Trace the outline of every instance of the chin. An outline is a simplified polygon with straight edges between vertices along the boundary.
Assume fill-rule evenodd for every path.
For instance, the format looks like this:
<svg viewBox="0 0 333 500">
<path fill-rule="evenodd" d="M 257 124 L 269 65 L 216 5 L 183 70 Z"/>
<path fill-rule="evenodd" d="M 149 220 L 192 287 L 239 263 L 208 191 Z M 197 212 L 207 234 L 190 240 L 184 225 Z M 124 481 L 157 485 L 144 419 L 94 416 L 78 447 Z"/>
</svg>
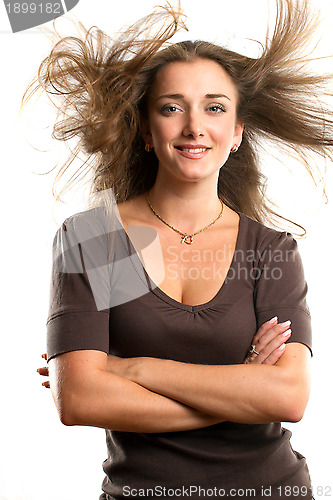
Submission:
<svg viewBox="0 0 333 500">
<path fill-rule="evenodd" d="M 218 177 L 218 173 L 221 165 L 216 165 L 216 168 L 212 168 L 212 164 L 208 165 L 203 161 L 198 160 L 184 159 L 184 161 L 179 162 L 178 158 L 176 162 L 175 159 L 166 158 L 164 162 L 162 157 L 159 162 L 159 166 L 158 169 L 164 173 L 163 178 L 166 179 L 171 177 L 175 177 L 182 181 L 190 181 L 194 182 L 206 179 L 206 178 L 216 174 L 216 180 Z"/>
<path fill-rule="evenodd" d="M 213 172 L 197 172 L 199 171 L 185 172 L 184 171 L 179 173 L 178 178 L 184 180 L 191 182 L 197 182 L 202 180 L 202 181 L 210 177 L 215 173 Z"/>
</svg>

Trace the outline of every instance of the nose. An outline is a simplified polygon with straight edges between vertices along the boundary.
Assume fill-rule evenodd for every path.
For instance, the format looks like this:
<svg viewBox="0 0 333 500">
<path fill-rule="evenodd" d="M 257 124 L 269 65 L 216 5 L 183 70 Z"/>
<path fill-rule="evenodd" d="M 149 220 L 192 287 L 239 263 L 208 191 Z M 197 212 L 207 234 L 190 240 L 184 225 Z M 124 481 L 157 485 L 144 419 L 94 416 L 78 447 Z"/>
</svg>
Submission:
<svg viewBox="0 0 333 500">
<path fill-rule="evenodd" d="M 204 134 L 204 129 L 202 121 L 200 118 L 199 114 L 197 111 L 191 110 L 193 111 L 188 112 L 186 116 L 186 121 L 184 125 L 183 134 L 183 135 L 187 137 L 190 136 L 194 138 L 205 135 Z"/>
</svg>

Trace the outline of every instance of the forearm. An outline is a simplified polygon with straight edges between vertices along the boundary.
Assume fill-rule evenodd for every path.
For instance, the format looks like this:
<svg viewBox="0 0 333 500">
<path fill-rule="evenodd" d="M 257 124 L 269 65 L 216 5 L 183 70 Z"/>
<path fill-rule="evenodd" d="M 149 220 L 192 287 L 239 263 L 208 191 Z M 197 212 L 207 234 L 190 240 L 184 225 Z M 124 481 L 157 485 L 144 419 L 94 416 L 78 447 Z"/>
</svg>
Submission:
<svg viewBox="0 0 333 500">
<path fill-rule="evenodd" d="M 50 377 L 52 393 L 62 422 L 66 425 L 86 425 L 128 432 L 170 432 L 190 430 L 208 426 L 218 423 L 222 419 L 209 415 L 204 415 L 199 411 L 183 404 L 151 391 L 131 381 L 101 369 L 73 371 L 69 373 L 56 376 L 50 368 Z"/>
<path fill-rule="evenodd" d="M 160 364 L 153 360 L 151 365 L 148 369 L 144 368 L 138 372 L 136 381 L 144 387 L 181 402 L 192 407 L 225 420 L 243 423 L 264 423 L 279 419 L 277 403 L 272 404 L 272 400 L 277 401 L 272 391 L 277 382 L 274 378 L 276 368 L 261 365 L 253 366 L 236 365 L 224 366 L 212 366 L 184 364 L 167 360 L 162 371 Z M 193 383 L 195 379 L 195 388 Z"/>
<path fill-rule="evenodd" d="M 294 372 L 286 369 L 283 362 L 274 366 L 264 365 L 196 365 L 168 360 L 149 358 L 137 358 L 136 362 L 127 370 L 127 376 L 144 387 L 163 395 L 174 399 L 200 411 L 225 420 L 241 423 L 257 424 L 275 421 L 299 421 L 299 408 L 306 405 L 306 391 L 299 389 L 297 379 Z"/>
</svg>

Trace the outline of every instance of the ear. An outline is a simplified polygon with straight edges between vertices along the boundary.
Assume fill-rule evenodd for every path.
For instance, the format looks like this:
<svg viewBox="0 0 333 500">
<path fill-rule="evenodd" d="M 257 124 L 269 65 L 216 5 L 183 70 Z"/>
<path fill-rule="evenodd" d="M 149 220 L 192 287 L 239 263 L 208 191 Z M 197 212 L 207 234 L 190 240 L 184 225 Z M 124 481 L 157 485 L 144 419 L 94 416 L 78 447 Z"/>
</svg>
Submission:
<svg viewBox="0 0 333 500">
<path fill-rule="evenodd" d="M 142 118 L 140 122 L 139 129 L 141 133 L 143 139 L 145 143 L 152 143 L 152 134 L 151 136 L 148 120 L 147 118 Z"/>
<path fill-rule="evenodd" d="M 236 122 L 235 128 L 234 129 L 234 133 L 233 140 L 238 146 L 241 144 L 242 140 L 243 133 L 244 127 L 244 123 L 242 122 Z"/>
</svg>

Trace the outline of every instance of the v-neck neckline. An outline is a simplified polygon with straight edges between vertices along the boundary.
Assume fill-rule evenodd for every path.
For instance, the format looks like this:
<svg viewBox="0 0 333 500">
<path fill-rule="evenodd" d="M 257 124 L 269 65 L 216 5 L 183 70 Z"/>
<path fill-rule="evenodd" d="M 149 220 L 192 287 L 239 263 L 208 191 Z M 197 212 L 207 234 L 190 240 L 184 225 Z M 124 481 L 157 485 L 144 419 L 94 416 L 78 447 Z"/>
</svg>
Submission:
<svg viewBox="0 0 333 500">
<path fill-rule="evenodd" d="M 146 280 L 145 284 L 149 286 L 149 291 L 151 292 L 168 304 L 176 308 L 191 312 L 195 312 L 206 309 L 212 306 L 225 291 L 228 286 L 229 277 L 233 272 L 234 267 L 236 263 L 236 257 L 241 245 L 241 240 L 242 242 L 246 217 L 242 212 L 234 211 L 239 215 L 238 232 L 232 260 L 225 278 L 216 294 L 208 301 L 202 304 L 192 305 L 180 302 L 166 294 L 163 290 L 156 285 L 147 272 L 141 260 L 138 255 L 132 242 L 121 221 L 117 216 L 117 219 L 123 231 L 120 231 L 121 238 L 126 248 L 130 247 L 131 253 L 131 259 L 141 279 L 143 280 L 143 276 L 142 272 L 143 270 Z"/>
</svg>

